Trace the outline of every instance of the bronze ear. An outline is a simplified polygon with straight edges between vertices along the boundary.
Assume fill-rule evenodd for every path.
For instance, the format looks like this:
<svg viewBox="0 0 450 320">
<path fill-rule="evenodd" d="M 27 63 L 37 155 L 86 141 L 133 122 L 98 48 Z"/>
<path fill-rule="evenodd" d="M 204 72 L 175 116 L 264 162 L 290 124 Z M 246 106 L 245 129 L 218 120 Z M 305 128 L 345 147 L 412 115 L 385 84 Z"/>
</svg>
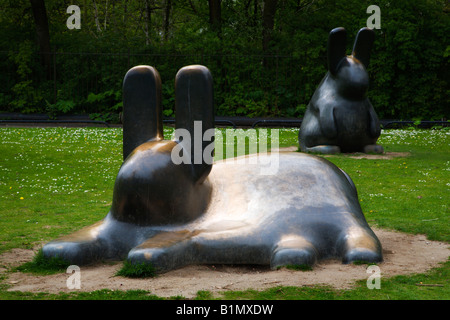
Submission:
<svg viewBox="0 0 450 320">
<path fill-rule="evenodd" d="M 347 37 L 345 28 L 340 27 L 332 30 L 329 35 L 327 47 L 328 63 L 328 69 L 332 74 L 336 74 L 339 64 L 346 55 L 346 43 Z"/>
<path fill-rule="evenodd" d="M 375 37 L 375 34 L 373 30 L 366 27 L 361 29 L 360 29 L 355 39 L 352 55 L 362 63 L 367 68 L 369 64 L 371 51 Z"/>
<path fill-rule="evenodd" d="M 205 132 L 209 129 L 214 129 L 214 112 L 213 89 L 213 81 L 212 76 L 208 68 L 200 65 L 192 65 L 181 68 L 176 75 L 175 84 L 175 108 L 176 118 L 175 125 L 176 129 L 186 129 L 190 134 L 191 163 L 193 164 L 194 178 L 197 182 L 202 182 L 208 175 L 212 167 L 212 159 L 204 159 L 213 155 L 203 155 L 206 146 L 207 147 L 215 137 L 208 135 L 207 139 L 204 139 Z"/>
<path fill-rule="evenodd" d="M 137 147 L 148 140 L 155 139 L 163 139 L 163 130 L 161 100 L 161 79 L 157 70 L 150 66 L 141 65 L 132 68 L 126 73 L 123 83 L 123 157 L 124 161 L 130 153 Z"/>
</svg>

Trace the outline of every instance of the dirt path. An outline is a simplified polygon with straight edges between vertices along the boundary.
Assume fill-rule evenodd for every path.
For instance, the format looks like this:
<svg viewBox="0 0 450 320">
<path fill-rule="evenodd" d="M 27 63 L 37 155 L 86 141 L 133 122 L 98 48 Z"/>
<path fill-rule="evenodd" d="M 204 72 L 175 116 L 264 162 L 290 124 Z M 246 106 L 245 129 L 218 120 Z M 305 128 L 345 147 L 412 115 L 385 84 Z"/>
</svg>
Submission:
<svg viewBox="0 0 450 320">
<path fill-rule="evenodd" d="M 273 270 L 263 267 L 241 266 L 190 266 L 176 270 L 148 279 L 133 279 L 115 276 L 116 271 L 121 268 L 122 263 L 109 264 L 81 267 L 81 291 L 91 291 L 101 289 L 126 290 L 135 289 L 147 290 L 161 297 L 167 297 L 180 295 L 189 298 L 194 298 L 198 290 L 206 290 L 219 295 L 221 291 L 253 289 L 259 290 L 279 286 L 310 286 L 320 284 L 330 285 L 335 288 L 351 288 L 357 280 L 366 280 L 371 275 L 366 272 L 367 265 L 344 265 L 339 261 L 331 260 L 322 262 L 314 267 L 313 271 L 294 271 L 286 269 Z M 373 228 L 383 246 L 385 262 L 378 264 L 381 271 L 381 286 L 384 277 L 425 272 L 447 260 L 450 255 L 450 244 L 427 240 L 424 235 L 412 235 Z M 46 276 L 35 276 L 18 272 L 8 274 L 5 282 L 11 285 L 10 290 L 19 291 L 57 293 L 62 292 L 77 291 L 67 289 L 67 280 L 71 275 L 64 273 Z M 15 249 L 0 256 L 0 274 L 6 272 L 8 268 L 19 265 L 32 259 L 35 253 L 33 250 Z"/>
</svg>

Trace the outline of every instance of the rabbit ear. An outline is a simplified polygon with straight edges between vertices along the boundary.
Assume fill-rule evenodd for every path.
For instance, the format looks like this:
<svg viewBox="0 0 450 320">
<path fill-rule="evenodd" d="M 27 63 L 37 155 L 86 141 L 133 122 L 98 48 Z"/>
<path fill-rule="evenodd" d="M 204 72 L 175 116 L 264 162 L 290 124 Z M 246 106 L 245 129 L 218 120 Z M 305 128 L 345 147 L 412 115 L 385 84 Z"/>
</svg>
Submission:
<svg viewBox="0 0 450 320">
<path fill-rule="evenodd" d="M 327 48 L 328 54 L 328 69 L 332 74 L 336 74 L 338 66 L 341 61 L 346 55 L 346 31 L 344 28 L 340 27 L 332 30 L 329 35 Z"/>
<path fill-rule="evenodd" d="M 150 66 L 140 65 L 130 69 L 124 77 L 123 86 L 123 158 L 125 159 L 136 147 L 145 142 L 152 139 L 163 139 L 163 130 L 161 100 L 161 79 L 157 70 Z"/>
<path fill-rule="evenodd" d="M 176 118 L 175 125 L 176 129 L 185 129 L 190 135 L 190 158 L 193 165 L 194 176 L 195 182 L 202 182 L 208 175 L 212 167 L 213 153 L 214 149 L 209 146 L 213 143 L 214 137 L 214 122 L 213 83 L 212 76 L 208 68 L 200 65 L 193 65 L 184 67 L 178 71 L 175 81 L 175 106 Z M 203 154 L 208 152 L 212 154 L 205 154 Z"/>
<path fill-rule="evenodd" d="M 375 34 L 373 30 L 365 27 L 360 29 L 356 37 L 353 49 L 352 55 L 357 59 L 361 61 L 367 69 L 369 64 L 371 49 L 375 38 Z"/>
</svg>

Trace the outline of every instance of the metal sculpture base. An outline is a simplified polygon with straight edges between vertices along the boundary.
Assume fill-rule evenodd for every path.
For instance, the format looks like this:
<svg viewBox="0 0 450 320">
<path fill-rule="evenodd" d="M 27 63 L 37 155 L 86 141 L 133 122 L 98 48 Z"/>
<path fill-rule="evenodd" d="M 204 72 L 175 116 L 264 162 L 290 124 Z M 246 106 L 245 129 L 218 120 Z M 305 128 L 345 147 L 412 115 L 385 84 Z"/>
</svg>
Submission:
<svg viewBox="0 0 450 320">
<path fill-rule="evenodd" d="M 58 256 L 79 265 L 107 259 L 127 259 L 134 263 L 151 263 L 158 272 L 164 272 L 190 264 L 250 264 L 269 265 L 273 268 L 289 265 L 312 265 L 321 259 L 338 258 L 344 263 L 355 261 L 382 262 L 382 249 L 379 241 L 368 225 L 361 210 L 355 187 L 347 174 L 330 162 L 322 158 L 302 153 L 282 153 L 277 155 L 279 163 L 278 174 L 269 176 L 260 175 L 260 166 L 253 164 L 240 165 L 234 159 L 215 163 L 211 172 L 204 182 L 204 189 L 198 191 L 206 196 L 207 206 L 203 213 L 191 222 L 171 224 L 140 225 L 135 223 L 120 221 L 124 216 L 118 216 L 112 211 L 101 221 L 76 233 L 45 245 L 43 249 L 45 257 Z M 260 163 L 270 163 L 269 158 L 276 155 L 266 154 L 247 156 L 246 161 L 257 156 Z M 122 166 L 121 171 L 128 171 L 134 160 L 131 156 Z M 147 144 L 140 152 L 145 158 L 145 151 L 155 147 L 156 142 Z M 120 171 L 116 183 L 116 187 L 125 176 Z"/>
</svg>

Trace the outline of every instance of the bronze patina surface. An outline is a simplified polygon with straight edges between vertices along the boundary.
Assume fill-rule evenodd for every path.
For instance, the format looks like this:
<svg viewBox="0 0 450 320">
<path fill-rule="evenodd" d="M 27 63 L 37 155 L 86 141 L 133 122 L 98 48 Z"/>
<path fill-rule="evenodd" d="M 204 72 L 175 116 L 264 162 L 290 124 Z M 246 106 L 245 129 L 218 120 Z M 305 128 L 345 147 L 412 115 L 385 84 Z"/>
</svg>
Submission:
<svg viewBox="0 0 450 320">
<path fill-rule="evenodd" d="M 199 162 L 175 164 L 171 156 L 172 150 L 180 145 L 180 140 L 164 140 L 159 125 L 161 109 L 157 97 L 161 86 L 158 73 L 153 67 L 139 66 L 130 70 L 124 80 L 124 120 L 124 150 L 130 150 L 117 175 L 111 209 L 104 219 L 96 224 L 45 245 L 43 249 L 45 257 L 58 256 L 79 265 L 107 259 L 127 259 L 134 263 L 151 263 L 160 273 L 191 264 L 254 264 L 269 265 L 273 268 L 288 265 L 312 265 L 321 259 L 338 258 L 347 263 L 354 261 L 382 262 L 381 244 L 367 223 L 360 207 L 355 186 L 347 174 L 326 159 L 303 153 L 263 153 L 209 163 L 206 158 Z M 194 121 L 201 121 L 203 133 L 214 125 L 212 78 L 207 68 L 200 66 L 188 66 L 180 70 L 176 78 L 176 127 L 192 133 L 193 140 L 204 152 L 209 146 L 194 129 Z M 261 167 L 276 163 L 276 170 L 270 174 L 262 174 Z M 144 116 L 126 115 L 135 112 L 136 108 L 149 108 L 151 112 L 141 112 Z M 132 86 L 127 81 L 136 81 L 140 85 Z M 145 126 L 147 130 L 137 130 L 138 126 Z M 182 150 L 195 157 L 191 150 Z"/>
<path fill-rule="evenodd" d="M 369 77 L 366 69 L 369 65 L 370 53 L 375 36 L 374 31 L 368 28 L 362 28 L 358 33 L 355 40 L 352 55 L 346 56 L 346 32 L 344 28 L 335 28 L 330 32 L 328 42 L 328 71 L 317 88 L 307 107 L 299 133 L 299 142 L 301 150 L 305 152 L 330 153 L 348 152 L 383 153 L 383 147 L 376 144 L 381 131 L 378 117 L 372 105 L 367 96 L 367 92 L 369 85 Z"/>
</svg>

